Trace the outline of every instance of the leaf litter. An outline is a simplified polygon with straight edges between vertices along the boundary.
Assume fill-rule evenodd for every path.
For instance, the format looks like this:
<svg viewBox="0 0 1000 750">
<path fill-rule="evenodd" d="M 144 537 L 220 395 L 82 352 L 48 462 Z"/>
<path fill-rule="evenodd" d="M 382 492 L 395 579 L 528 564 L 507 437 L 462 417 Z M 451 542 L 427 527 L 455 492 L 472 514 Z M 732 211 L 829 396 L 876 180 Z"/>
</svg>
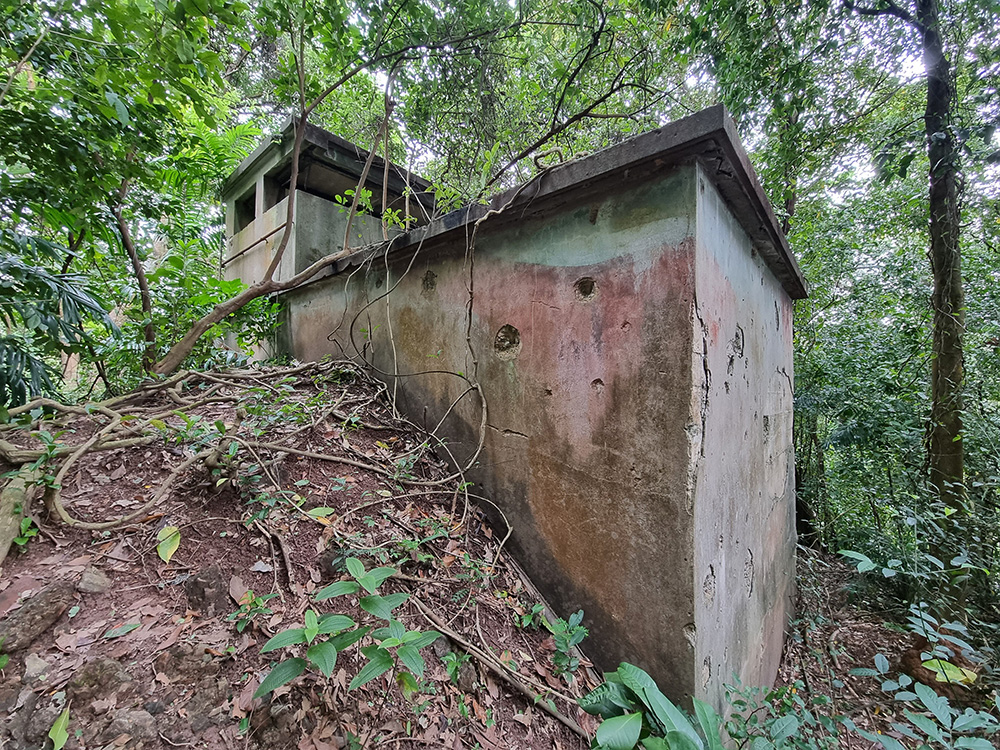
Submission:
<svg viewBox="0 0 1000 750">
<path fill-rule="evenodd" d="M 86 570 L 98 571 L 87 591 L 67 589 L 59 618 L 10 658 L 0 689 L 0 745 L 33 749 L 56 737 L 67 748 L 292 747 L 304 750 L 363 747 L 583 748 L 596 726 L 573 702 L 597 684 L 586 659 L 572 681 L 557 676 L 550 633 L 537 621 L 524 628 L 514 624 L 542 600 L 505 548 L 506 530 L 496 529 L 425 432 L 395 416 L 383 386 L 348 364 L 190 374 L 115 404 L 133 444 L 83 454 L 62 482 L 61 501 L 69 513 L 94 526 L 140 510 L 183 461 L 207 451 L 206 458 L 191 462 L 157 503 L 123 525 L 91 530 L 54 523 L 35 513 L 45 533 L 6 561 L 0 581 L 0 629 L 29 599 L 59 580 L 78 583 Z M 363 619 L 359 594 L 316 603 L 315 592 L 339 580 L 350 581 L 348 559 L 395 572 L 369 581 L 380 595 L 407 594 L 392 614 L 409 630 L 436 630 L 446 635 L 421 651 L 427 670 L 418 681 L 398 666 L 353 690 L 348 689 L 366 662 L 359 650 L 372 643 L 369 638 L 340 652 L 329 678 L 314 668 L 261 699 L 253 696 L 277 660 L 305 656 L 305 650 L 260 654 L 264 642 L 285 629 L 302 626 L 308 609 Z M 102 415 L 56 412 L 5 437 L 20 448 L 38 448 L 30 431 L 49 428 L 62 445 L 77 446 L 109 425 Z M 28 659 L 42 674 L 25 675 Z M 464 662 L 449 675 L 448 659 Z"/>
</svg>

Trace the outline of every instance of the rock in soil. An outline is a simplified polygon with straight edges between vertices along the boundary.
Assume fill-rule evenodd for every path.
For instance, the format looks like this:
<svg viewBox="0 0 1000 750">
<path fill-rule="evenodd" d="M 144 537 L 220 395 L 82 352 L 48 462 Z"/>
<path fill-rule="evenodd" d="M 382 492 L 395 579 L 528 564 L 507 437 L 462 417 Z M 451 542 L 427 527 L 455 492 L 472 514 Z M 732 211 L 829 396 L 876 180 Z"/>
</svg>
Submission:
<svg viewBox="0 0 1000 750">
<path fill-rule="evenodd" d="M 24 739 L 28 748 L 41 748 L 45 746 L 48 733 L 58 717 L 62 712 L 62 708 L 54 705 L 47 705 L 34 711 L 29 720 L 24 735 Z"/>
<path fill-rule="evenodd" d="M 118 692 L 123 685 L 133 680 L 118 661 L 108 658 L 97 658 L 87 662 L 76 671 L 67 686 L 67 696 L 79 704 L 97 698 L 101 698 Z"/>
<path fill-rule="evenodd" d="M 230 608 L 229 603 L 228 583 L 224 578 L 218 564 L 214 564 L 185 581 L 184 585 L 187 595 L 190 609 L 198 611 L 205 617 L 226 614 Z"/>
<path fill-rule="evenodd" d="M 83 573 L 77 587 L 80 592 L 91 594 L 100 594 L 105 592 L 109 589 L 111 582 L 107 575 L 102 571 L 93 567 L 88 567 Z"/>
<path fill-rule="evenodd" d="M 101 737 L 103 742 L 112 742 L 117 746 L 128 748 L 139 748 L 157 739 L 157 727 L 155 718 L 143 709 L 121 709 L 116 711 L 110 724 Z M 120 744 L 123 737 L 129 738 L 124 744 Z"/>
<path fill-rule="evenodd" d="M 71 582 L 63 580 L 47 586 L 23 602 L 19 608 L 9 613 L 0 623 L 0 638 L 3 638 L 3 651 L 9 654 L 25 649 L 50 628 L 61 616 L 74 600 L 75 588 Z"/>
<path fill-rule="evenodd" d="M 42 680 L 46 675 L 50 667 L 49 663 L 36 654 L 33 653 L 26 656 L 24 664 L 25 670 L 21 680 L 23 684 L 28 685 L 33 682 Z"/>
<path fill-rule="evenodd" d="M 39 696 L 33 692 L 28 692 L 23 701 L 19 700 L 20 706 L 13 714 L 10 720 L 5 727 L 0 726 L 0 741 L 9 739 L 11 750 L 26 750 L 33 746 L 26 740 L 26 735 L 32 716 L 35 712 Z M 4 741 L 0 745 L 6 747 L 8 742 Z"/>
<path fill-rule="evenodd" d="M 154 661 L 154 668 L 158 676 L 165 679 L 171 683 L 184 682 L 198 682 L 203 676 L 215 676 L 219 670 L 219 666 L 203 644 L 180 644 L 161 653 Z"/>
</svg>

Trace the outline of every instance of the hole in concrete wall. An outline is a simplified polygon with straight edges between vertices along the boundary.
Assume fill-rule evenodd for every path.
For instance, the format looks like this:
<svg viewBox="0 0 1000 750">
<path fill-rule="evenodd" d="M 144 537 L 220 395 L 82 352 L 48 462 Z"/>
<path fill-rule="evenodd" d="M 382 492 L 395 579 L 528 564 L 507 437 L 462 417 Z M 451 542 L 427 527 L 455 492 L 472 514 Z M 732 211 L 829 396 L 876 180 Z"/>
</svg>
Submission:
<svg viewBox="0 0 1000 750">
<path fill-rule="evenodd" d="M 754 567 L 753 554 L 751 550 L 747 548 L 747 555 L 744 567 L 744 584 L 748 597 L 752 594 L 754 580 Z"/>
<path fill-rule="evenodd" d="M 597 293 L 598 288 L 596 280 L 591 277 L 584 277 L 577 280 L 574 285 L 575 296 L 580 301 L 589 301 L 595 298 Z"/>
<path fill-rule="evenodd" d="M 510 324 L 507 324 L 500 328 L 495 338 L 494 344 L 494 348 L 497 355 L 501 360 L 512 360 L 517 357 L 521 350 L 522 346 L 519 330 Z"/>
<path fill-rule="evenodd" d="M 425 274 L 422 280 L 422 287 L 423 291 L 428 292 L 435 290 L 437 282 L 436 283 L 437 275 L 432 270 L 428 269 Z"/>
<path fill-rule="evenodd" d="M 711 679 L 711 661 L 710 657 L 706 657 L 703 662 L 702 671 L 702 687 L 706 689 Z"/>
<path fill-rule="evenodd" d="M 598 394 L 602 393 L 605 387 L 604 381 L 601 379 L 596 379 L 591 382 L 591 388 Z"/>
<path fill-rule="evenodd" d="M 631 328 L 631 323 L 627 320 L 622 323 L 621 328 L 622 331 L 628 333 Z"/>
</svg>

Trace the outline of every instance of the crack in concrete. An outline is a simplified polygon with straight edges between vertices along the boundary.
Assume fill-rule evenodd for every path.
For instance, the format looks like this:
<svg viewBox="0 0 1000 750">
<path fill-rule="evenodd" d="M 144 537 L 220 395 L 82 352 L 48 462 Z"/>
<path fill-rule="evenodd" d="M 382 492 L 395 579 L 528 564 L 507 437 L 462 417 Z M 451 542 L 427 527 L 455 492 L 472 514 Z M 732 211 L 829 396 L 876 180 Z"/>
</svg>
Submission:
<svg viewBox="0 0 1000 750">
<path fill-rule="evenodd" d="M 531 303 L 534 304 L 539 304 L 547 307 L 551 309 L 559 311 L 561 308 L 557 306 L 547 303 L 541 300 L 532 300 Z"/>
<path fill-rule="evenodd" d="M 689 515 L 693 516 L 694 502 L 701 462 L 705 455 L 705 438 L 711 381 L 711 373 L 709 365 L 709 350 L 708 331 L 702 316 L 696 295 L 693 304 L 693 315 L 700 330 L 701 346 L 700 355 L 703 373 L 701 384 L 693 383 L 693 386 L 701 391 L 698 412 L 698 422 L 689 424 L 686 429 L 689 436 L 691 456 L 688 467 L 687 486 L 687 502 Z"/>
<path fill-rule="evenodd" d="M 525 439 L 530 439 L 529 435 L 513 430 L 499 428 L 493 425 L 488 424 L 487 427 L 495 431 L 500 433 L 505 437 L 517 437 Z"/>
</svg>

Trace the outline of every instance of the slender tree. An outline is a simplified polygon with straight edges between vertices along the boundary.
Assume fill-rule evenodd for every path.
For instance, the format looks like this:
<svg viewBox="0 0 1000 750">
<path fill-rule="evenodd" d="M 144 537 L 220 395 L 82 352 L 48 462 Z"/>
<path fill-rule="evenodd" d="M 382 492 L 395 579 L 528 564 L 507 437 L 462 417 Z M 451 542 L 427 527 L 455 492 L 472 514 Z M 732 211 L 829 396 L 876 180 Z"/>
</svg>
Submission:
<svg viewBox="0 0 1000 750">
<path fill-rule="evenodd" d="M 934 285 L 932 298 L 933 320 L 931 407 L 928 443 L 928 461 L 931 484 L 938 498 L 948 509 L 966 512 L 962 415 L 964 306 L 960 233 L 960 155 L 954 124 L 956 93 L 952 66 L 947 55 L 943 38 L 939 0 L 915 0 L 912 12 L 890 0 L 883 0 L 871 8 L 848 1 L 848 7 L 866 17 L 886 16 L 898 19 L 914 30 L 919 37 L 926 77 L 926 106 L 923 120 L 929 166 L 929 254 Z"/>
</svg>

